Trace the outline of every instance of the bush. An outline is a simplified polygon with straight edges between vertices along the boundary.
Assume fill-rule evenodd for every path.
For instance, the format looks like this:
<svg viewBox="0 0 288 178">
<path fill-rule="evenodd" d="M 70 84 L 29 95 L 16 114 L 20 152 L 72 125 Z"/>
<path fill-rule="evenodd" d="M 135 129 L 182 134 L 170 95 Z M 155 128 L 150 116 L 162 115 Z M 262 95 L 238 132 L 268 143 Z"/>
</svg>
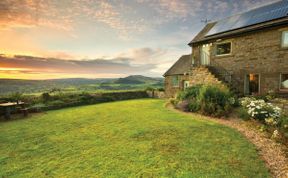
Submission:
<svg viewBox="0 0 288 178">
<path fill-rule="evenodd" d="M 287 140 L 288 138 L 288 116 L 284 116 L 280 117 L 279 121 L 279 125 L 281 133 L 283 133 L 283 135 Z"/>
<path fill-rule="evenodd" d="M 164 92 L 166 90 L 163 88 L 158 88 L 157 90 L 161 92 Z"/>
<path fill-rule="evenodd" d="M 250 115 L 248 114 L 247 109 L 246 109 L 242 107 L 241 107 L 237 109 L 237 116 L 242 119 L 245 120 L 249 120 L 250 119 Z"/>
<path fill-rule="evenodd" d="M 228 89 L 224 89 L 217 86 L 212 86 L 208 85 L 202 87 L 197 98 L 197 99 L 200 104 L 201 108 L 200 110 L 203 114 L 215 116 L 227 116 L 231 110 L 235 100 L 231 99 L 232 97 L 233 99 L 232 95 Z"/>
<path fill-rule="evenodd" d="M 250 100 L 246 98 L 242 101 L 242 105 L 246 110 L 247 108 L 247 112 L 250 116 L 252 118 L 265 122 L 265 119 L 273 118 L 275 121 L 281 116 L 281 110 L 279 107 L 275 106 L 274 107 L 271 103 L 267 103 L 263 100 L 259 100 L 253 99 Z"/>
<path fill-rule="evenodd" d="M 177 98 L 181 100 L 194 99 L 198 96 L 203 85 L 196 85 L 191 87 L 190 87 L 186 89 L 178 94 Z"/>
<path fill-rule="evenodd" d="M 242 106 L 241 110 L 243 110 L 243 115 L 245 115 L 245 113 L 251 118 L 258 120 L 264 124 L 265 130 L 266 130 L 271 133 L 271 138 L 274 139 L 279 140 L 279 138 L 283 138 L 288 139 L 288 120 L 287 116 L 285 116 L 281 115 L 281 109 L 278 107 L 266 102 L 262 99 L 258 100 L 255 98 L 250 98 L 246 97 L 241 99 L 241 104 Z"/>
<path fill-rule="evenodd" d="M 195 101 L 190 102 L 188 106 L 189 110 L 189 111 L 194 112 L 198 112 L 201 108 L 200 104 L 197 100 L 193 100 Z"/>
<path fill-rule="evenodd" d="M 42 96 L 43 102 L 47 103 L 45 102 L 48 102 L 51 98 L 51 97 L 49 93 L 42 93 L 41 98 Z"/>
<path fill-rule="evenodd" d="M 156 88 L 148 87 L 144 90 L 147 91 L 154 91 L 155 89 Z"/>
<path fill-rule="evenodd" d="M 61 107 L 64 106 L 66 103 L 64 101 L 58 100 L 53 100 L 55 101 L 51 101 L 46 104 L 49 106 Z"/>
<path fill-rule="evenodd" d="M 230 112 L 232 108 L 232 107 L 236 102 L 236 100 L 232 95 L 228 89 L 222 88 L 218 86 L 204 85 L 197 85 L 192 87 L 191 87 L 180 93 L 179 93 L 177 98 L 182 101 L 186 101 L 185 100 L 189 101 L 188 107 L 189 111 L 196 112 L 201 112 L 202 114 L 221 117 L 222 116 L 227 116 Z"/>
<path fill-rule="evenodd" d="M 43 111 L 47 109 L 47 106 L 43 103 L 40 103 L 33 105 L 30 107 L 29 108 L 30 112 L 39 112 Z"/>
<path fill-rule="evenodd" d="M 176 98 L 170 98 L 169 101 L 175 108 L 179 102 L 180 101 Z"/>
<path fill-rule="evenodd" d="M 12 93 L 9 97 L 11 101 L 16 102 L 20 101 L 23 97 L 23 94 L 19 92 L 15 92 L 17 93 Z"/>
<path fill-rule="evenodd" d="M 43 93 L 42 95 L 38 96 L 31 96 L 27 95 L 23 98 L 25 103 L 29 105 L 30 111 L 31 112 L 37 112 L 62 108 L 76 106 L 91 104 L 95 104 L 100 103 L 113 101 L 124 100 L 132 99 L 147 98 L 149 97 L 145 91 L 124 91 L 122 92 L 99 93 L 94 94 L 84 93 L 66 93 L 58 92 L 55 94 Z M 10 102 L 10 98 L 6 100 Z"/>
</svg>

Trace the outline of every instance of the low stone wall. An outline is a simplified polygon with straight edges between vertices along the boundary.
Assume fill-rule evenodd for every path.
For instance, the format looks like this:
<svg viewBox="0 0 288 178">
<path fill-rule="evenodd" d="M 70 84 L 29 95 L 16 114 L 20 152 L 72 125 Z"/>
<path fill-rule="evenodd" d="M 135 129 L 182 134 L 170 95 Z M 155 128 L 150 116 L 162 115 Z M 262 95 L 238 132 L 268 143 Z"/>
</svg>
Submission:
<svg viewBox="0 0 288 178">
<path fill-rule="evenodd" d="M 166 96 L 164 91 L 158 91 L 155 90 L 151 91 L 147 91 L 148 96 L 152 98 L 165 98 Z"/>
</svg>

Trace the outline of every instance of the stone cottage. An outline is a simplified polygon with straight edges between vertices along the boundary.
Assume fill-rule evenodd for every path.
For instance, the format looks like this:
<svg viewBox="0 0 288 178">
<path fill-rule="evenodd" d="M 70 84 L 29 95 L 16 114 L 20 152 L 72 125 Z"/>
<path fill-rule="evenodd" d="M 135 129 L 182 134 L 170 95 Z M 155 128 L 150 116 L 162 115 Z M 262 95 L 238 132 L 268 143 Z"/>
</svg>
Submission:
<svg viewBox="0 0 288 178">
<path fill-rule="evenodd" d="M 245 95 L 259 95 L 272 91 L 284 96 L 288 96 L 288 1 L 279 1 L 274 3 L 223 19 L 215 22 L 209 23 L 200 32 L 189 44 L 192 49 L 192 55 L 183 56 L 164 74 L 166 94 L 169 97 L 174 96 L 178 91 L 182 90 L 186 87 L 201 83 L 205 83 L 225 85 L 229 87 L 238 94 Z"/>
</svg>

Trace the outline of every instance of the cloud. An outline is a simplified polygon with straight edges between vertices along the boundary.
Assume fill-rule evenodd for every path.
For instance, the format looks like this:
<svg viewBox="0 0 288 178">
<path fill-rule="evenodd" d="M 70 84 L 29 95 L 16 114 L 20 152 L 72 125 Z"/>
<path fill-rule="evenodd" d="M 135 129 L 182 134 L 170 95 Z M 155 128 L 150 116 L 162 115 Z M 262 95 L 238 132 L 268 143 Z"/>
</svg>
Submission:
<svg viewBox="0 0 288 178">
<path fill-rule="evenodd" d="M 62 14 L 59 9 L 58 4 L 54 1 L 38 0 L 0 0 L 0 26 L 2 29 L 11 28 L 30 28 L 40 26 L 61 30 L 68 31 L 72 31 L 72 19 L 67 14 Z"/>
<path fill-rule="evenodd" d="M 163 61 L 162 57 L 167 54 L 167 50 L 160 48 L 154 48 L 156 49 L 145 47 L 147 48 L 141 48 L 131 49 L 126 52 L 121 53 L 115 56 L 118 57 L 123 57 L 133 59 L 133 63 L 136 64 L 147 64 L 151 63 L 156 64 L 161 63 L 161 61 Z"/>
<path fill-rule="evenodd" d="M 100 59 L 90 60 L 65 60 L 49 58 L 42 58 L 26 56 L 14 56 L 13 58 L 9 58 L 4 56 L 0 56 L 0 72 L 9 72 L 25 74 L 34 74 L 39 73 L 47 75 L 52 73 L 52 75 L 57 73 L 59 78 L 63 78 L 62 74 L 70 74 L 82 76 L 83 75 L 87 75 L 97 77 L 102 74 L 107 74 L 116 76 L 120 75 L 124 76 L 134 74 L 149 74 L 151 75 L 156 74 L 150 71 L 155 68 L 155 64 L 133 64 L 133 59 L 127 58 Z M 21 75 L 18 76 L 21 77 Z"/>
</svg>

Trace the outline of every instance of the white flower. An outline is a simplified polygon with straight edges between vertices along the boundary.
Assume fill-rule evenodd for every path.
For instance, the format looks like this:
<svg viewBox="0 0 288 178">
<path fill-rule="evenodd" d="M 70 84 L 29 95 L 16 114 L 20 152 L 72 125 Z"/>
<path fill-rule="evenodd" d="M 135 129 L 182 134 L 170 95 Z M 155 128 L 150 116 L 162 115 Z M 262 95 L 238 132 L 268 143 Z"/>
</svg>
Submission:
<svg viewBox="0 0 288 178">
<path fill-rule="evenodd" d="M 275 139 L 279 137 L 280 136 L 278 130 L 275 130 L 272 135 L 271 138 Z"/>
</svg>

